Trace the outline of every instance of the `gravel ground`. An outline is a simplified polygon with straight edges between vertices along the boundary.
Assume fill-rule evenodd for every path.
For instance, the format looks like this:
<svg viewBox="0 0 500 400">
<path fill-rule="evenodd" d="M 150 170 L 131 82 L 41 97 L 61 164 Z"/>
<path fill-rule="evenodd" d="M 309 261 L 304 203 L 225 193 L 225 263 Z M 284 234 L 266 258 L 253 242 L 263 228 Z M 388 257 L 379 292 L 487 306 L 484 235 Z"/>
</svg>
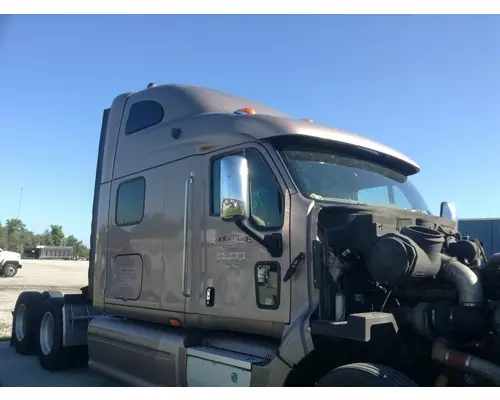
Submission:
<svg viewBox="0 0 500 400">
<path fill-rule="evenodd" d="M 24 356 L 18 355 L 8 342 L 0 342 L 0 386 L 9 387 L 118 387 L 123 385 L 96 372 L 84 368 L 53 372 L 43 370 L 39 365 L 37 356 Z"/>
<path fill-rule="evenodd" d="M 12 318 L 11 311 L 14 307 L 18 296 L 22 291 L 31 291 L 58 290 L 64 293 L 80 293 L 80 288 L 87 285 L 87 276 L 88 262 L 79 261 L 39 260 L 23 260 L 23 267 L 14 278 L 0 278 L 0 339 L 10 338 Z M 102 375 L 85 368 L 52 373 L 44 370 L 40 367 L 36 356 L 19 356 L 7 341 L 0 341 L 0 386 L 17 386 L 30 387 L 53 386 L 89 386 L 93 387 L 110 386 L 121 386 L 121 384 Z M 23 371 L 22 374 L 13 374 L 12 371 Z"/>
<path fill-rule="evenodd" d="M 81 287 L 86 286 L 87 282 L 88 261 L 41 260 L 23 260 L 23 268 L 19 270 L 17 275 L 12 278 L 6 278 L 0 277 L 0 340 L 10 337 L 12 318 L 11 311 L 14 307 L 19 294 L 24 291 L 33 291 L 58 290 L 64 293 L 79 293 Z"/>
</svg>

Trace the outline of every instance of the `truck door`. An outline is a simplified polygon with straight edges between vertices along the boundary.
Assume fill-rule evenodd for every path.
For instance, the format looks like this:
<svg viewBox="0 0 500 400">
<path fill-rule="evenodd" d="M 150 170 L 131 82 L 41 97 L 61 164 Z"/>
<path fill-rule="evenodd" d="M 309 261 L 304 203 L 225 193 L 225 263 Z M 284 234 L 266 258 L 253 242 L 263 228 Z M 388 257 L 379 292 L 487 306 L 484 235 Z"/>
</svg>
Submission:
<svg viewBox="0 0 500 400">
<path fill-rule="evenodd" d="M 166 182 L 164 196 L 163 218 L 165 222 L 164 229 L 161 233 L 164 238 L 163 253 L 163 267 L 161 309 L 171 312 L 185 312 L 193 300 L 193 294 L 198 286 L 195 282 L 198 278 L 201 229 L 202 229 L 202 206 L 206 181 L 202 171 L 206 169 L 203 164 L 203 156 L 193 156 L 167 164 L 166 169 Z M 182 315 L 177 316 L 182 319 Z"/>
<path fill-rule="evenodd" d="M 211 318 L 227 317 L 246 325 L 252 325 L 252 320 L 283 323 L 289 323 L 290 301 L 290 281 L 283 283 L 283 277 L 290 264 L 289 243 L 289 197 L 287 189 L 268 152 L 263 146 L 256 144 L 249 144 L 205 156 L 205 178 L 208 183 L 208 195 L 204 207 L 204 221 L 202 229 L 201 247 L 198 256 L 200 260 L 198 301 L 187 307 L 187 313 L 199 313 L 208 325 Z M 252 228 L 262 233 L 281 233 L 283 238 L 283 256 L 275 258 L 271 256 L 265 248 L 243 232 L 233 222 L 223 222 L 220 218 L 220 161 L 223 156 L 234 154 L 243 155 L 248 159 L 251 211 L 249 223 Z"/>
</svg>

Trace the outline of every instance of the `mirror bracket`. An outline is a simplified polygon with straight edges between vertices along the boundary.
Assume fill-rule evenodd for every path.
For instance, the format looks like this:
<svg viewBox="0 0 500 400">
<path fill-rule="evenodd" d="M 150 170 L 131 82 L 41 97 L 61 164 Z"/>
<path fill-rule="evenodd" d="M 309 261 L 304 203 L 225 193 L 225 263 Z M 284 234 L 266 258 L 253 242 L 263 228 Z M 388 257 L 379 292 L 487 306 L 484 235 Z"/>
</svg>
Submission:
<svg viewBox="0 0 500 400">
<path fill-rule="evenodd" d="M 246 222 L 244 219 L 236 219 L 235 222 L 236 226 L 253 239 L 258 243 L 266 248 L 271 256 L 277 258 L 283 256 L 283 239 L 281 233 L 261 234 L 252 229 Z"/>
</svg>

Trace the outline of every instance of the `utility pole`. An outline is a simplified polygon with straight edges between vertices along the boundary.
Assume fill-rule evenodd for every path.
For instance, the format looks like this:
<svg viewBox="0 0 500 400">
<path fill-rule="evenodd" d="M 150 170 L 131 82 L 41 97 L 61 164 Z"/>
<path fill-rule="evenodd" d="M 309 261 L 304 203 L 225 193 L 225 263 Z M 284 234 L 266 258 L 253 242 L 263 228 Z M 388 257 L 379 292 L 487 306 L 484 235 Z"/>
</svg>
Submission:
<svg viewBox="0 0 500 400">
<path fill-rule="evenodd" d="M 23 190 L 23 186 L 21 186 L 20 190 L 20 194 L 18 206 L 17 219 L 19 219 L 20 215 L 21 204 L 22 200 Z"/>
</svg>

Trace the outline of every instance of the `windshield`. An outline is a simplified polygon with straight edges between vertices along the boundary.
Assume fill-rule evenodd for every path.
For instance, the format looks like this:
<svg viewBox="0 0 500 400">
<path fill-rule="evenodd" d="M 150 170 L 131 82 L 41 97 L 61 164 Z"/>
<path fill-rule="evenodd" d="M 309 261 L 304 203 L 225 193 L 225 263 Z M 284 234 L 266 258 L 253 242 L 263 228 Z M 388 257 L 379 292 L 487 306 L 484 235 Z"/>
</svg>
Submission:
<svg viewBox="0 0 500 400">
<path fill-rule="evenodd" d="M 357 158 L 330 152 L 326 153 L 317 151 L 297 150 L 282 150 L 280 153 L 288 169 L 300 192 L 307 197 L 317 200 L 366 204 L 415 210 L 430 213 L 425 202 L 416 189 L 409 181 L 407 177 L 385 167 Z"/>
</svg>

